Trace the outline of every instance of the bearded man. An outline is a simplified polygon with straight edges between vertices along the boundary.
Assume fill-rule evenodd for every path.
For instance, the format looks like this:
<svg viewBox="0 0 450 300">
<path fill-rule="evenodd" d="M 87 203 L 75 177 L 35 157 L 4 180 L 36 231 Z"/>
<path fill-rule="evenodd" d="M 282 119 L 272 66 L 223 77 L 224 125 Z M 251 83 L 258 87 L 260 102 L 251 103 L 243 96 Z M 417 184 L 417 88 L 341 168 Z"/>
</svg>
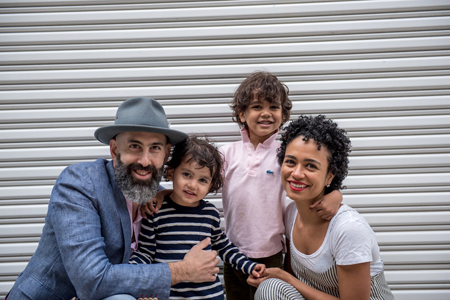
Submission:
<svg viewBox="0 0 450 300">
<path fill-rule="evenodd" d="M 164 164 L 170 154 L 171 146 L 188 138 L 185 133 L 170 129 L 162 106 L 156 101 L 150 98 L 133 98 L 125 101 L 118 108 L 114 125 L 98 128 L 94 135 L 102 143 L 109 144 L 112 160 L 99 159 L 94 162 L 74 164 L 66 168 L 58 178 L 51 195 L 45 224 L 38 247 L 25 269 L 19 276 L 6 299 L 70 299 L 75 298 L 91 300 L 98 299 L 134 299 L 154 294 L 160 300 L 169 299 L 170 286 L 182 281 L 203 282 L 212 280 L 211 275 L 219 272 L 217 266 L 218 260 L 215 251 L 202 251 L 209 243 L 209 239 L 205 239 L 188 252 L 183 261 L 169 264 L 135 265 L 127 264 L 131 253 L 136 249 L 141 217 L 139 210 L 140 205 L 148 203 L 162 187 L 159 184 Z"/>
</svg>

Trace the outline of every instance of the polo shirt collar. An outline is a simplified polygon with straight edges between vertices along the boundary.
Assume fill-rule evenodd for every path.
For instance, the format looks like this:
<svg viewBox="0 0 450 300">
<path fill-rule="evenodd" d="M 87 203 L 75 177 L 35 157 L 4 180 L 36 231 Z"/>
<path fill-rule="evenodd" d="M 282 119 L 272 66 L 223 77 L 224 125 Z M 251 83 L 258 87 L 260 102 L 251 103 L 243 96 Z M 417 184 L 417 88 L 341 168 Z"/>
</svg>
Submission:
<svg viewBox="0 0 450 300">
<path fill-rule="evenodd" d="M 276 144 L 276 139 L 279 131 L 278 129 L 275 133 L 262 143 L 263 146 L 265 147 L 269 147 L 273 145 L 275 143 L 278 148 L 278 144 Z M 250 138 L 249 137 L 248 130 L 244 127 L 243 127 L 240 132 L 241 133 L 241 137 L 244 144 L 251 144 Z"/>
</svg>

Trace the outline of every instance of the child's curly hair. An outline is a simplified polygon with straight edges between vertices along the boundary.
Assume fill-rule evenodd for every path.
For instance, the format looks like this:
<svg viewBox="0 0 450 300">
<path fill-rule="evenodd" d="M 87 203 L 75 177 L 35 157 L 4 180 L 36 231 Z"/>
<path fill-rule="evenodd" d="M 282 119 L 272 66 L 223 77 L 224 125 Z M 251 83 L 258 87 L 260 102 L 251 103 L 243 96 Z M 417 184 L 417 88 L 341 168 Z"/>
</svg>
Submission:
<svg viewBox="0 0 450 300">
<path fill-rule="evenodd" d="M 300 116 L 297 120 L 293 121 L 286 127 L 286 131 L 282 134 L 281 141 L 281 145 L 277 152 L 278 163 L 282 166 L 284 159 L 287 146 L 297 137 L 302 136 L 304 141 L 313 140 L 318 144 L 318 151 L 323 144 L 329 152 L 328 159 L 328 171 L 335 175 L 329 187 L 325 191 L 326 194 L 332 191 L 345 188 L 342 183 L 348 173 L 348 156 L 350 152 L 351 144 L 350 140 L 346 135 L 345 129 L 340 129 L 336 123 L 322 115 L 315 116 L 317 117 L 307 116 Z"/>
<path fill-rule="evenodd" d="M 288 96 L 289 90 L 287 86 L 278 80 L 276 76 L 268 72 L 254 72 L 242 82 L 235 92 L 233 100 L 230 106 L 232 110 L 233 121 L 238 123 L 240 127 L 246 126 L 241 121 L 239 115 L 245 111 L 256 95 L 256 99 L 263 100 L 273 103 L 280 104 L 282 109 L 282 121 L 280 128 L 285 122 L 289 120 L 292 103 Z"/>
<path fill-rule="evenodd" d="M 222 155 L 215 146 L 211 144 L 207 137 L 200 138 L 196 136 L 191 136 L 183 142 L 178 143 L 175 147 L 170 160 L 167 163 L 166 173 L 168 168 L 175 170 L 183 161 L 189 164 L 192 160 L 202 167 L 207 167 L 210 171 L 212 179 L 209 193 L 217 193 L 223 185 L 223 178 L 221 172 L 223 163 L 223 159 Z"/>
</svg>

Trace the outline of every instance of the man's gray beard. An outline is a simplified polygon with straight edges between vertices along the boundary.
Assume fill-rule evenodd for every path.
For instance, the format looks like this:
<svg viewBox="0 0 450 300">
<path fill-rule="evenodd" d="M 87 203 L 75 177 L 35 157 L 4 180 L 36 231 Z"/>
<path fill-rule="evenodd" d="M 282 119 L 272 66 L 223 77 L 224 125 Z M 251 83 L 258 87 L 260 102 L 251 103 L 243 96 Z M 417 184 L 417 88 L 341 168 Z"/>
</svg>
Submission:
<svg viewBox="0 0 450 300">
<path fill-rule="evenodd" d="M 115 179 L 125 198 L 135 203 L 142 205 L 146 204 L 154 198 L 158 190 L 159 184 L 161 180 L 163 171 L 163 167 L 158 170 L 152 165 L 145 167 L 139 164 L 129 164 L 127 167 L 120 159 L 120 155 L 119 152 L 115 163 L 114 174 Z M 138 170 L 152 171 L 151 178 L 148 180 L 136 180 L 131 173 L 133 169 Z"/>
</svg>

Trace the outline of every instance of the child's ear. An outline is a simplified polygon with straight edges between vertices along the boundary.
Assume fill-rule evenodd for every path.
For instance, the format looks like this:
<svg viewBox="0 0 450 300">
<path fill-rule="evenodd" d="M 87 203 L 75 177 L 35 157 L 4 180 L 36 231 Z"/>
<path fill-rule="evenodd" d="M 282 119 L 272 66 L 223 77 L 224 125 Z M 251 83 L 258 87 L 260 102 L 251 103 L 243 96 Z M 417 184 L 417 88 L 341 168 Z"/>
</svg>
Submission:
<svg viewBox="0 0 450 300">
<path fill-rule="evenodd" d="M 166 175 L 166 179 L 169 181 L 173 181 L 173 176 L 174 170 L 172 168 L 168 167 L 167 166 Z"/>
<path fill-rule="evenodd" d="M 241 123 L 245 123 L 246 122 L 244 112 L 240 112 L 239 114 L 239 118 L 241 122 Z"/>
</svg>

